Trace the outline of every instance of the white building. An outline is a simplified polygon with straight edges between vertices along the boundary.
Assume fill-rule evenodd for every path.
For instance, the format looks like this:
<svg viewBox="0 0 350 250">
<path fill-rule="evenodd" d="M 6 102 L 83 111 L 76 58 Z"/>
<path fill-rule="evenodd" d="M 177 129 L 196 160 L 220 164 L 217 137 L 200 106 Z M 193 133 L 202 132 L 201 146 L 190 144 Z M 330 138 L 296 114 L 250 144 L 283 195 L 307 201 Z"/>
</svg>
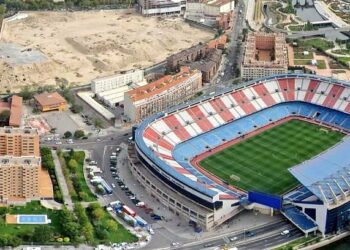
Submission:
<svg viewBox="0 0 350 250">
<path fill-rule="evenodd" d="M 210 0 L 208 1 L 190 0 L 186 2 L 186 9 L 185 13 L 184 18 L 187 19 L 198 22 L 205 23 L 210 25 L 214 25 L 217 17 L 224 13 L 228 13 L 234 10 L 235 5 L 233 0 Z"/>
<path fill-rule="evenodd" d="M 134 70 L 123 73 L 119 74 L 96 79 L 92 80 L 91 86 L 92 92 L 102 101 L 109 106 L 112 107 L 124 101 L 124 93 L 135 88 L 145 85 L 147 83 L 144 77 L 144 70 Z"/>
<path fill-rule="evenodd" d="M 172 15 L 181 14 L 184 10 L 186 5 L 186 1 L 184 0 L 139 0 L 139 2 L 140 12 L 144 15 Z"/>
</svg>

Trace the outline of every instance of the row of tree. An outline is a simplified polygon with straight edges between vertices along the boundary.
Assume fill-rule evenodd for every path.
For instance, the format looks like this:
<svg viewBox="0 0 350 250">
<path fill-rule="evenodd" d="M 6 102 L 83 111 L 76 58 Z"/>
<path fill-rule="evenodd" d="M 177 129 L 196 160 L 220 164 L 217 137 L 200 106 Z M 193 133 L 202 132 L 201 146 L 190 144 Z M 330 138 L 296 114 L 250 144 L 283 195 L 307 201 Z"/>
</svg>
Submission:
<svg viewBox="0 0 350 250">
<path fill-rule="evenodd" d="M 67 0 L 60 2 L 56 2 L 49 0 L 28 0 L 24 1 L 20 0 L 2 0 L 0 3 L 2 3 L 4 7 L 3 11 L 8 10 L 14 11 L 27 10 L 46 10 L 77 9 L 88 9 L 99 8 L 103 6 L 108 6 L 112 8 L 126 8 L 135 3 L 135 0 Z"/>
<path fill-rule="evenodd" d="M 58 202 L 63 203 L 63 196 L 59 186 L 55 171 L 55 166 L 52 154 L 51 149 L 46 147 L 42 147 L 41 149 L 40 147 L 40 152 L 42 160 L 42 165 L 44 169 L 48 170 L 53 186 L 54 192 L 54 199 Z"/>
<path fill-rule="evenodd" d="M 73 135 L 70 131 L 66 131 L 64 134 L 64 137 L 65 139 L 72 138 L 72 135 L 75 139 L 79 139 L 85 136 L 85 134 L 83 130 L 76 130 Z"/>
</svg>

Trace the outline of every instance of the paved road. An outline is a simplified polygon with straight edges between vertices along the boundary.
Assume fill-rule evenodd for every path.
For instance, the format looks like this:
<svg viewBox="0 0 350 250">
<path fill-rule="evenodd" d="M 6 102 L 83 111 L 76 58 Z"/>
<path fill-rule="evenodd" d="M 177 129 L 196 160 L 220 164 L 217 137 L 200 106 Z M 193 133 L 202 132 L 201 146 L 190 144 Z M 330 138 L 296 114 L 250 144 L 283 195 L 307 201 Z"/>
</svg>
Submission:
<svg viewBox="0 0 350 250">
<path fill-rule="evenodd" d="M 301 233 L 294 234 L 295 229 L 288 222 L 284 221 L 268 225 L 254 230 L 257 236 L 248 241 L 244 235 L 244 229 L 240 232 L 217 238 L 211 241 L 207 238 L 200 241 L 185 239 L 183 239 L 176 235 L 174 235 L 164 227 L 155 229 L 156 233 L 151 242 L 146 248 L 149 249 L 170 249 L 170 242 L 180 242 L 183 244 L 191 244 L 189 245 L 184 245 L 177 249 L 203 249 L 203 247 L 207 242 L 212 243 L 216 246 L 220 246 L 227 243 L 229 237 L 238 237 L 238 241 L 234 243 L 240 246 L 239 249 L 256 249 L 255 246 L 267 245 L 278 245 L 291 239 L 292 238 L 282 237 L 278 234 L 285 228 L 290 228 L 292 233 L 291 236 L 296 238 L 301 236 Z M 99 142 L 92 138 L 84 141 L 77 141 L 73 144 L 64 144 L 60 145 L 50 144 L 45 144 L 51 146 L 57 146 L 61 148 L 76 148 L 90 151 L 92 160 L 97 161 L 103 172 L 102 175 L 109 184 L 117 182 L 112 178 L 109 167 L 109 159 L 111 152 L 115 151 L 116 147 L 122 143 L 128 143 L 128 139 L 130 136 L 130 131 L 127 135 L 125 132 L 112 136 L 114 137 L 108 136 L 100 137 Z M 112 195 L 104 196 L 102 199 L 104 204 L 107 204 L 112 201 L 119 200 L 126 204 L 134 210 L 150 224 L 153 222 L 149 215 L 139 208 L 134 205 L 126 194 L 117 185 Z M 129 171 L 124 161 L 125 156 L 125 152 L 121 152 L 118 158 L 118 165 L 119 171 Z M 128 182 L 124 181 L 130 187 L 135 181 L 128 180 Z M 269 237 L 267 241 L 261 237 Z M 141 193 L 137 193 L 138 198 L 140 198 Z M 274 233 L 270 235 L 272 231 Z"/>
<path fill-rule="evenodd" d="M 217 239 L 200 242 L 192 243 L 181 246 L 175 249 L 188 250 L 197 250 L 214 247 L 227 245 L 228 246 L 236 246 L 240 249 L 264 249 L 265 247 L 269 247 L 281 244 L 290 240 L 302 237 L 303 233 L 293 226 L 286 221 L 281 221 L 267 225 L 262 226 L 249 231 L 255 233 L 255 237 L 246 237 L 246 230 L 223 237 Z M 289 236 L 283 236 L 279 234 L 286 229 L 290 230 Z M 230 242 L 229 238 L 237 237 L 237 240 Z"/>
<path fill-rule="evenodd" d="M 245 28 L 245 5 L 243 1 L 239 0 L 235 9 L 234 12 L 235 19 L 233 23 L 233 30 L 227 34 L 230 40 L 227 46 L 227 50 L 228 52 L 224 59 L 223 64 L 221 68 L 221 71 L 210 87 L 206 90 L 206 94 L 216 91 L 218 91 L 222 89 L 232 85 L 233 79 L 237 78 L 236 73 L 236 69 L 240 68 L 242 56 L 242 42 L 239 38 L 242 33 L 243 28 Z M 243 10 L 240 15 L 239 10 Z M 223 71 L 224 75 L 221 75 Z"/>
</svg>

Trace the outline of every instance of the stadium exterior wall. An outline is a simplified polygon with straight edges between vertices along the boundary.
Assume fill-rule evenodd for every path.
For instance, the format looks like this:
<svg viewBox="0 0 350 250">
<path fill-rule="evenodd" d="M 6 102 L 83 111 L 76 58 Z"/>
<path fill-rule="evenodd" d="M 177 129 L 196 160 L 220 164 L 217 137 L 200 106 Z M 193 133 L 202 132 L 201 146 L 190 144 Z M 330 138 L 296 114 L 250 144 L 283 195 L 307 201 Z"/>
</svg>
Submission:
<svg viewBox="0 0 350 250">
<path fill-rule="evenodd" d="M 216 219 L 221 218 L 234 210 L 229 208 L 233 206 L 233 201 L 221 201 L 222 203 L 217 203 L 218 199 L 218 193 L 206 188 L 198 183 L 192 181 L 185 176 L 182 176 L 155 155 L 150 147 L 148 147 L 143 139 L 143 132 L 147 127 L 153 121 L 171 113 L 197 104 L 200 102 L 211 99 L 242 88 L 258 84 L 264 81 L 275 80 L 283 78 L 305 78 L 328 82 L 334 82 L 340 85 L 349 87 L 348 83 L 319 76 L 302 74 L 286 74 L 284 75 L 276 75 L 251 81 L 234 88 L 228 88 L 219 93 L 194 100 L 192 102 L 184 103 L 166 111 L 154 115 L 143 121 L 135 132 L 135 143 L 139 158 L 147 168 L 163 182 L 170 186 L 182 195 L 186 196 L 196 202 L 214 210 L 217 214 Z M 319 229 L 323 234 L 329 231 L 334 223 L 334 218 L 331 219 L 333 213 L 337 214 L 338 218 L 339 212 L 349 211 L 350 203 L 346 203 L 341 211 L 331 210 L 328 214 L 326 205 L 312 204 L 294 204 L 297 206 L 301 207 L 304 212 L 306 208 L 316 208 L 316 221 L 319 227 Z M 330 220 L 326 219 L 329 214 Z"/>
</svg>

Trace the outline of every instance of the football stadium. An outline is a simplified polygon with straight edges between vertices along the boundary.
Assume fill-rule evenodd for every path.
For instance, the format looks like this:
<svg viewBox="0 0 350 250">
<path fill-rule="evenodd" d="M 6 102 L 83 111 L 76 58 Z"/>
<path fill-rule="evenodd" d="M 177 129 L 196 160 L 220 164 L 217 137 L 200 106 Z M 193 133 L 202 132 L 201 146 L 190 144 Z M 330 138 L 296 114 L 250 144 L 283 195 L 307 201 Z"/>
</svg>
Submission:
<svg viewBox="0 0 350 250">
<path fill-rule="evenodd" d="M 129 147 L 129 156 L 133 173 L 145 188 L 177 215 L 181 215 L 197 228 L 211 230 L 245 209 L 254 209 L 264 213 L 280 212 L 306 234 L 318 230 L 323 234 L 340 230 L 348 224 L 350 217 L 350 150 L 350 85 L 345 82 L 313 75 L 299 74 L 286 74 L 273 76 L 248 82 L 224 91 L 185 103 L 170 110 L 156 114 L 146 119 L 133 130 L 134 144 Z"/>
</svg>

